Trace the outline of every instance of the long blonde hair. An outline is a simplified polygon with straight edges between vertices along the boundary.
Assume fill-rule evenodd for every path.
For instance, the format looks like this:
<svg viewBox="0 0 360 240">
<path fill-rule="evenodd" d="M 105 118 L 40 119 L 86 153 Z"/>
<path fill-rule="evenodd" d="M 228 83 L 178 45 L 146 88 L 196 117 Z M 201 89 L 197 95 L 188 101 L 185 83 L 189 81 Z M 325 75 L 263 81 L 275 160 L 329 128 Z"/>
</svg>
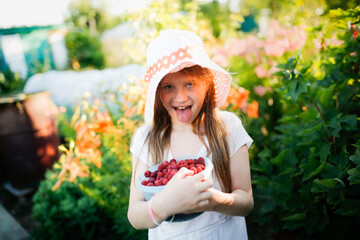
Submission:
<svg viewBox="0 0 360 240">
<path fill-rule="evenodd" d="M 216 176 L 219 180 L 220 186 L 224 192 L 231 192 L 231 182 L 229 164 L 230 166 L 230 154 L 226 136 L 227 134 L 225 129 L 221 121 L 217 115 L 215 100 L 215 89 L 213 79 L 214 77 L 209 69 L 203 68 L 198 65 L 192 66 L 194 67 L 185 68 L 180 71 L 189 77 L 194 77 L 201 81 L 206 81 L 208 84 L 208 89 L 201 109 L 197 117 L 192 123 L 193 131 L 200 139 L 206 147 L 208 155 L 212 153 L 214 168 Z M 164 159 L 164 155 L 170 147 L 170 139 L 172 127 L 171 118 L 167 111 L 162 104 L 160 98 L 159 91 L 156 91 L 154 110 L 154 117 L 151 129 L 146 139 L 149 146 L 149 153 L 152 157 L 154 165 L 161 163 Z M 210 146 L 205 145 L 204 133 L 208 140 Z M 205 133 L 201 132 L 202 124 L 204 122 Z"/>
</svg>

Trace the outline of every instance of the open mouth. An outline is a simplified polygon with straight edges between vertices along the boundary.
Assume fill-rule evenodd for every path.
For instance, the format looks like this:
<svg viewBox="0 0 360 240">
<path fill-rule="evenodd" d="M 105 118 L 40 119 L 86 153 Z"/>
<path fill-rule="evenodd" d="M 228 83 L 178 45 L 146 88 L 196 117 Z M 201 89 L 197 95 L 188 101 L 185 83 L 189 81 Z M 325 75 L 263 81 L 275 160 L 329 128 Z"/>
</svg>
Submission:
<svg viewBox="0 0 360 240">
<path fill-rule="evenodd" d="M 186 106 L 182 107 L 174 107 L 176 111 L 177 109 L 180 110 L 184 110 L 192 107 L 190 106 Z"/>
<path fill-rule="evenodd" d="M 188 122 L 190 120 L 191 114 L 191 106 L 181 106 L 177 107 L 174 107 L 175 111 L 176 111 L 177 117 L 180 122 Z"/>
</svg>

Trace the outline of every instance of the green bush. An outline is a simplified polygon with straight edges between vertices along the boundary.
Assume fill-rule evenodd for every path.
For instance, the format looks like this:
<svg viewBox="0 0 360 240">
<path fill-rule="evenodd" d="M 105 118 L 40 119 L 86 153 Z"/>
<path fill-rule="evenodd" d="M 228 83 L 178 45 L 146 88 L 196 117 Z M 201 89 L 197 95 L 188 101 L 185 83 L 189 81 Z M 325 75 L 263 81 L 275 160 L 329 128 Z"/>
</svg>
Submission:
<svg viewBox="0 0 360 240">
<path fill-rule="evenodd" d="M 26 81 L 21 79 L 19 75 L 14 73 L 7 67 L 2 71 L 0 73 L 0 95 L 5 95 L 18 93 L 22 91 Z"/>
<path fill-rule="evenodd" d="M 137 231 L 128 223 L 127 214 L 131 174 L 131 158 L 129 152 L 130 139 L 138 124 L 139 116 L 127 119 L 120 116 L 115 125 L 112 120 L 104 118 L 105 114 L 101 114 L 98 105 L 84 101 L 74 110 L 72 119 L 67 119 L 66 115 L 60 118 L 61 134 L 66 134 L 68 150 L 62 145 L 61 149 L 66 151 L 54 166 L 52 170 L 47 172 L 45 178 L 40 184 L 39 188 L 33 198 L 34 206 L 32 216 L 40 225 L 32 234 L 37 239 L 146 239 L 147 231 Z M 96 155 L 96 150 L 92 144 L 101 139 L 101 144 L 98 149 L 102 156 Z M 91 148 L 95 151 L 90 154 L 81 157 L 80 152 Z M 78 171 L 81 168 L 86 175 L 80 175 Z M 89 145 L 88 149 L 83 150 L 85 145 Z M 91 135 L 86 135 L 87 130 Z M 94 131 L 95 127 L 99 131 Z M 91 159 L 99 159 L 95 161 Z"/>
<path fill-rule="evenodd" d="M 251 222 L 256 222 L 259 226 L 268 236 L 272 234 L 279 236 L 286 233 L 293 239 L 348 239 L 360 234 L 359 226 L 360 222 L 360 138 L 359 123 L 360 103 L 359 99 L 360 79 L 358 68 L 360 61 L 359 55 L 360 40 L 357 35 L 358 23 L 357 19 L 360 14 L 360 8 L 347 11 L 338 10 L 331 12 L 339 33 L 338 38 L 344 42 L 338 46 L 323 46 L 320 64 L 313 62 L 308 63 L 299 56 L 290 58 L 287 62 L 278 66 L 282 70 L 276 74 L 282 77 L 276 92 L 282 96 L 281 100 L 284 115 L 274 129 L 278 132 L 271 137 L 272 144 L 267 146 L 253 158 L 252 170 L 255 204 L 255 209 L 249 218 Z M 313 74 L 316 66 L 320 65 L 321 75 Z M 254 240 L 260 236 L 253 229 Z M 348 29 L 348 20 L 354 24 Z"/>
<path fill-rule="evenodd" d="M 51 191 L 57 179 L 54 179 L 54 174 L 59 173 L 61 169 L 57 165 L 53 171 L 46 174 L 46 180 L 42 181 L 38 190 L 33 199 L 34 205 L 32 217 L 41 225 L 32 235 L 37 239 L 146 239 L 147 232 L 134 230 L 127 219 L 127 211 L 129 192 L 130 179 L 129 156 L 124 156 L 124 159 L 119 160 L 117 156 L 105 146 L 102 150 L 103 154 L 101 168 L 91 167 L 91 173 L 90 177 L 82 178 L 77 178 L 75 182 L 64 182 L 58 190 Z"/>
<path fill-rule="evenodd" d="M 100 40 L 96 37 L 91 35 L 88 30 L 83 30 L 79 32 L 70 32 L 66 35 L 65 40 L 66 46 L 68 53 L 69 60 L 71 61 L 71 64 L 75 70 L 79 69 L 88 68 L 103 69 L 105 66 L 105 60 L 103 52 L 102 52 Z"/>
</svg>

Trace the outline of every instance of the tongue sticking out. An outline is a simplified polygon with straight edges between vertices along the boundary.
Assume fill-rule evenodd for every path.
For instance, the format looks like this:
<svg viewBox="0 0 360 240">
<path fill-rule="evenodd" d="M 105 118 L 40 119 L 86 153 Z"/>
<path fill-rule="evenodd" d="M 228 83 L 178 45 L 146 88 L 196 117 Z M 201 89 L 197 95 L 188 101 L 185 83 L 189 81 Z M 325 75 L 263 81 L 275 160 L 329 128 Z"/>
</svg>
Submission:
<svg viewBox="0 0 360 240">
<path fill-rule="evenodd" d="M 190 119 L 191 113 L 191 109 L 192 108 L 188 107 L 185 109 L 180 109 L 176 108 L 177 117 L 180 122 L 188 122 Z"/>
</svg>

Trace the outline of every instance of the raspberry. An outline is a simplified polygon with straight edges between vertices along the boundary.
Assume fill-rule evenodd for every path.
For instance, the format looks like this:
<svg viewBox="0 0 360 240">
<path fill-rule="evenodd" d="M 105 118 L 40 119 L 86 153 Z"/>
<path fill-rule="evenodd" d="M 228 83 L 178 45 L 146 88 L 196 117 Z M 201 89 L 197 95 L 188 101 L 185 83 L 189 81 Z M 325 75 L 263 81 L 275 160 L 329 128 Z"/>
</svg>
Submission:
<svg viewBox="0 0 360 240">
<path fill-rule="evenodd" d="M 154 176 L 156 179 L 157 171 L 153 171 L 155 172 L 152 172 L 150 176 L 153 178 Z"/>
<path fill-rule="evenodd" d="M 151 172 L 152 171 L 147 170 L 146 172 L 145 170 L 144 176 L 148 178 L 149 176 L 150 178 Z"/>
<path fill-rule="evenodd" d="M 189 170 L 193 171 L 194 174 L 197 174 L 197 169 L 195 167 L 191 167 Z"/>
<path fill-rule="evenodd" d="M 201 168 L 203 171 L 205 169 L 205 165 L 201 164 L 195 164 L 196 169 L 197 168 Z"/>
<path fill-rule="evenodd" d="M 159 186 L 166 185 L 170 180 L 178 171 L 180 168 L 184 167 L 190 170 L 195 174 L 202 172 L 206 167 L 204 158 L 200 157 L 197 159 L 188 159 L 176 161 L 174 158 L 169 161 L 165 161 L 157 166 L 157 170 L 152 172 L 148 170 L 144 172 L 144 176 L 150 179 L 146 180 L 142 180 L 141 184 L 147 186 Z"/>
<path fill-rule="evenodd" d="M 203 159 L 205 158 L 199 157 L 197 162 L 199 163 L 197 164 L 201 164 L 205 165 L 205 160 Z"/>
<path fill-rule="evenodd" d="M 177 170 L 173 170 L 170 172 L 169 179 L 170 180 L 178 171 Z"/>
<path fill-rule="evenodd" d="M 164 178 L 169 179 L 170 173 L 169 172 L 165 174 L 164 177 Z"/>
<path fill-rule="evenodd" d="M 180 168 L 181 167 L 177 164 L 176 164 L 172 166 L 172 169 L 179 170 Z"/>
<path fill-rule="evenodd" d="M 159 179 L 164 177 L 164 173 L 162 172 L 160 172 L 158 173 L 156 178 Z"/>
<path fill-rule="evenodd" d="M 155 180 L 155 186 L 160 186 L 164 183 L 163 182 L 162 180 Z"/>
<path fill-rule="evenodd" d="M 163 163 L 161 163 L 158 167 L 158 171 L 162 171 L 165 167 Z"/>
</svg>

